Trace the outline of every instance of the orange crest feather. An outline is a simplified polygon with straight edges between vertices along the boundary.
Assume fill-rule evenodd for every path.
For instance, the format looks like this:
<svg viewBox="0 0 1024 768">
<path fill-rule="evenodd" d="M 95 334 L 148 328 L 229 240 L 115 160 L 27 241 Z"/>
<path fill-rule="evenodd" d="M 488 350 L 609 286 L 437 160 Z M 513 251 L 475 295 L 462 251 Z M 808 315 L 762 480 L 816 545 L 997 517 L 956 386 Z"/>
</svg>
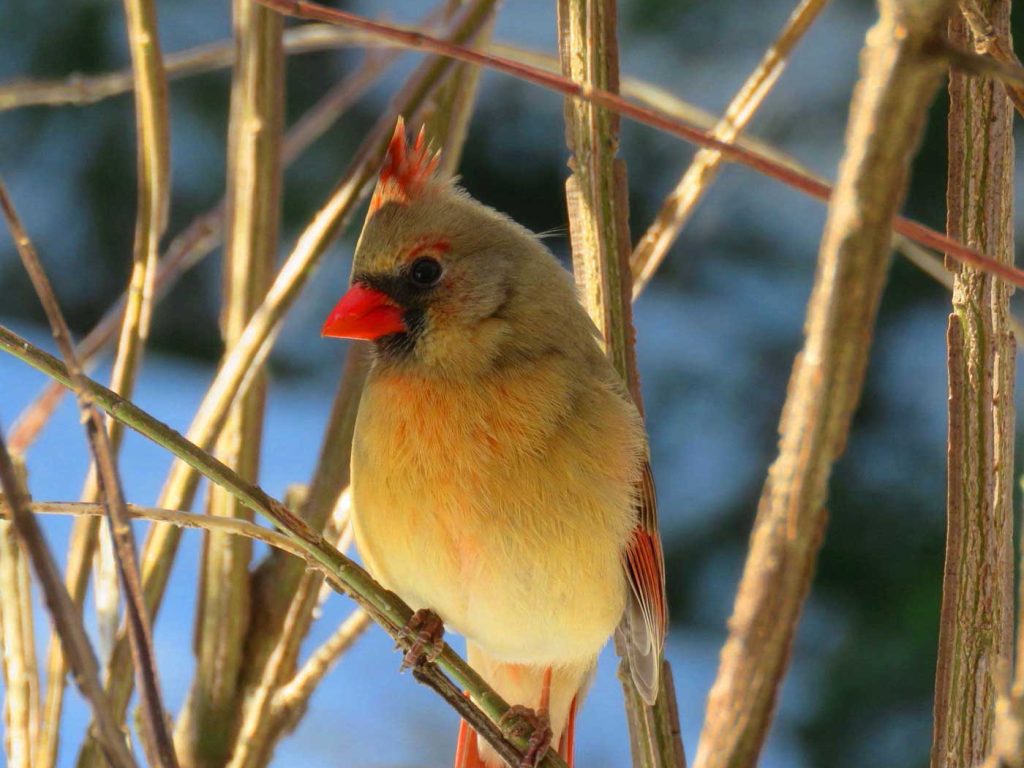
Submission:
<svg viewBox="0 0 1024 768">
<path fill-rule="evenodd" d="M 425 185 L 438 166 L 440 159 L 440 151 L 432 153 L 426 143 L 425 128 L 421 129 L 411 148 L 407 142 L 403 117 L 399 115 L 394 133 L 389 143 L 377 185 L 370 203 L 370 214 L 374 213 L 387 203 L 407 204 L 422 192 Z"/>
</svg>

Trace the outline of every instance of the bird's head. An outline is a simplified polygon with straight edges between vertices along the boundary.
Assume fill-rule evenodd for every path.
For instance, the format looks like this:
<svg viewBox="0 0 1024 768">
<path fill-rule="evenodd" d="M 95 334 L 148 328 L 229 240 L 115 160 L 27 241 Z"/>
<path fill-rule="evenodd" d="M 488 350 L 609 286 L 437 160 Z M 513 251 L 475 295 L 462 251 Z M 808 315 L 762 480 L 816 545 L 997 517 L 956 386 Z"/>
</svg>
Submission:
<svg viewBox="0 0 1024 768">
<path fill-rule="evenodd" d="M 337 304 L 323 325 L 323 336 L 374 341 L 379 360 L 396 365 L 411 365 L 440 374 L 469 374 L 491 367 L 500 356 L 514 353 L 522 327 L 543 322 L 544 307 L 556 303 L 575 303 L 567 275 L 532 233 L 470 197 L 450 180 L 434 174 L 440 157 L 428 149 L 422 130 L 411 147 L 407 142 L 403 123 L 400 118 L 386 155 L 367 218 L 356 249 L 350 289 Z"/>
</svg>

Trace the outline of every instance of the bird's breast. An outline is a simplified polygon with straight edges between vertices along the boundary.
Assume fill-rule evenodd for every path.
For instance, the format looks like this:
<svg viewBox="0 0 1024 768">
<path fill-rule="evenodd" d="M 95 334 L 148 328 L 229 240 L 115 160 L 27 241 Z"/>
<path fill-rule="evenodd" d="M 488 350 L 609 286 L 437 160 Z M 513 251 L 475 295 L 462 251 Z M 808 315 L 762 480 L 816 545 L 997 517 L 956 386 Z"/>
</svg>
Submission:
<svg viewBox="0 0 1024 768">
<path fill-rule="evenodd" d="M 494 653 L 522 660 L 574 657 L 582 644 L 591 655 L 605 640 L 621 616 L 625 590 L 620 557 L 633 523 L 632 496 L 642 445 L 635 417 L 614 394 L 604 389 L 582 387 L 564 361 L 555 358 L 546 364 L 481 382 L 457 383 L 373 372 L 360 406 L 353 452 L 353 482 L 356 536 L 361 553 L 372 573 L 414 606 L 436 609 L 449 624 Z"/>
</svg>

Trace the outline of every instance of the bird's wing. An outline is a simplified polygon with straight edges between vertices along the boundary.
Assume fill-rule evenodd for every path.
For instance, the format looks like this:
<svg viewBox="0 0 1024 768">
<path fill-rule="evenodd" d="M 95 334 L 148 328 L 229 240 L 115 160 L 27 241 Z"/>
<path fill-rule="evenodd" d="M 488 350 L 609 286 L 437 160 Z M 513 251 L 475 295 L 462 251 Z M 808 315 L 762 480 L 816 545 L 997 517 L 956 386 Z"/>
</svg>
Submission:
<svg viewBox="0 0 1024 768">
<path fill-rule="evenodd" d="M 638 514 L 637 523 L 625 554 L 624 565 L 630 588 L 626 609 L 619 631 L 626 645 L 633 681 L 644 700 L 652 705 L 658 694 L 661 659 L 668 618 L 665 591 L 664 559 L 658 530 L 655 488 L 649 461 L 645 461 L 637 495 Z"/>
</svg>

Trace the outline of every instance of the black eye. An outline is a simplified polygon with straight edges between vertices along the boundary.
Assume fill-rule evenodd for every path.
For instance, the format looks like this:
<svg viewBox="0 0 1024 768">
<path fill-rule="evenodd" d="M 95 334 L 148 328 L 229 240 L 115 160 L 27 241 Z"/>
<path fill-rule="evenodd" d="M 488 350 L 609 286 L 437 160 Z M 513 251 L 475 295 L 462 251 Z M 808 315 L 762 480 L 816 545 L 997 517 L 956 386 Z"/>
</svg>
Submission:
<svg viewBox="0 0 1024 768">
<path fill-rule="evenodd" d="M 442 272 L 441 264 L 435 259 L 430 257 L 420 257 L 413 262 L 410 268 L 409 273 L 410 278 L 413 283 L 419 286 L 432 286 L 440 279 Z"/>
</svg>

